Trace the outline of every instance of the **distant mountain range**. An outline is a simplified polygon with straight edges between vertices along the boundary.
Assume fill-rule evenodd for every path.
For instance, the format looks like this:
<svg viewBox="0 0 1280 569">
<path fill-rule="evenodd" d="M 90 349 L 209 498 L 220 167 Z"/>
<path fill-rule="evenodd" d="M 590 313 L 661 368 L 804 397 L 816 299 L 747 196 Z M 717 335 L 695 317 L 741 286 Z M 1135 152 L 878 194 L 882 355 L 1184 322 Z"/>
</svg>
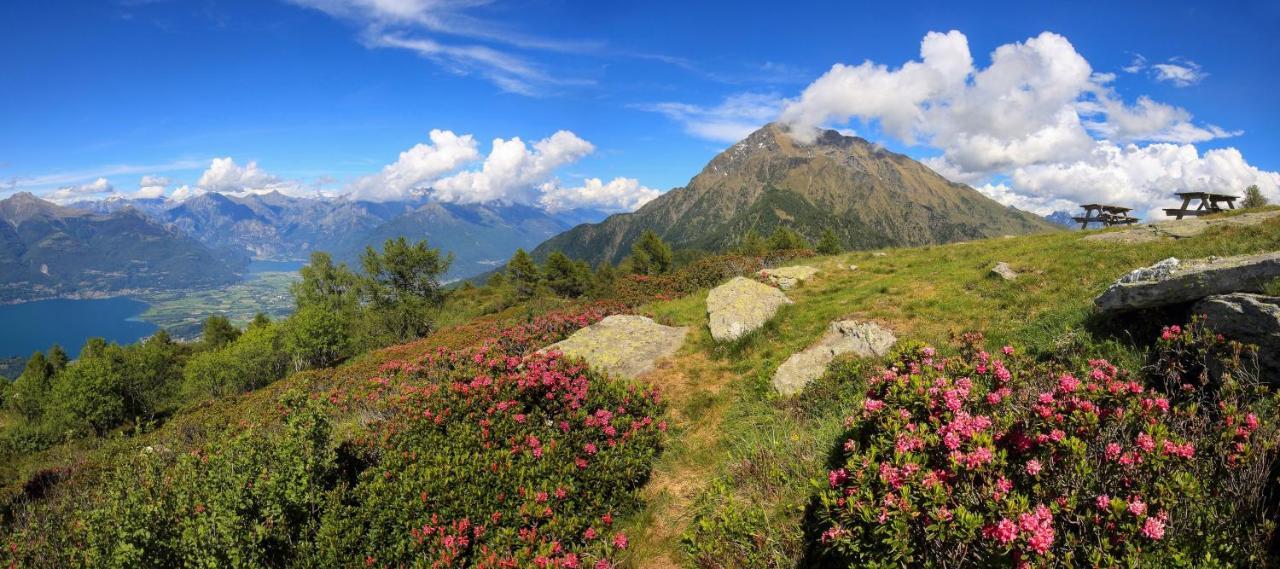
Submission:
<svg viewBox="0 0 1280 569">
<path fill-rule="evenodd" d="M 425 198 L 386 202 L 293 197 L 276 192 L 240 195 L 207 193 L 181 201 L 158 199 L 112 199 L 72 203 L 70 207 L 107 215 L 131 209 L 164 226 L 191 237 L 212 250 L 264 260 L 306 260 L 314 250 L 328 251 L 338 260 L 355 266 L 366 246 L 379 247 L 387 239 L 403 236 L 411 240 L 426 239 L 430 245 L 455 254 L 455 261 L 447 277 L 453 279 L 479 274 L 500 265 L 518 248 L 531 248 L 580 222 L 601 220 L 606 214 L 593 210 L 575 210 L 553 213 L 525 205 L 500 203 L 474 204 L 447 203 Z"/>
<path fill-rule="evenodd" d="M 168 289 L 220 285 L 235 282 L 248 259 L 247 255 L 225 251 L 217 253 L 179 230 L 159 224 L 140 211 L 130 208 L 101 213 L 59 206 L 23 191 L 0 201 L 0 302 L 67 296 L 89 296 L 141 289 Z"/>
<path fill-rule="evenodd" d="M 580 225 L 547 241 L 534 250 L 537 259 L 558 250 L 595 264 L 620 261 L 644 231 L 652 229 L 675 247 L 711 250 L 728 250 L 752 229 L 765 236 L 781 225 L 790 227 L 815 243 L 825 228 L 833 229 L 846 248 L 857 249 L 918 245 L 1051 230 L 1059 227 L 1034 214 L 1004 206 L 964 184 L 953 183 L 912 158 L 886 150 L 863 139 L 825 130 L 812 145 L 795 142 L 780 124 L 768 124 L 719 154 L 685 187 L 673 189 L 632 213 L 616 214 L 599 223 Z"/>
<path fill-rule="evenodd" d="M 1074 214 L 1066 211 L 1055 211 L 1045 217 L 1045 219 L 1053 223 L 1066 227 L 1075 227 L 1079 225 L 1079 223 L 1073 219 Z"/>
</svg>

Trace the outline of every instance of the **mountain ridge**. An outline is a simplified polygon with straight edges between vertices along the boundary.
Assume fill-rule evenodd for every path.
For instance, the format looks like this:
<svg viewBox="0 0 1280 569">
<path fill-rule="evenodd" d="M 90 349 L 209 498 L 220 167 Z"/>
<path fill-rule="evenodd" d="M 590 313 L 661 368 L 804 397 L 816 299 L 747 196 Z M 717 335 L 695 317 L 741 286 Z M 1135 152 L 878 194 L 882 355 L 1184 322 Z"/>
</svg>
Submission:
<svg viewBox="0 0 1280 569">
<path fill-rule="evenodd" d="M 633 212 L 611 216 L 601 223 L 579 226 L 538 246 L 533 253 L 540 260 L 556 250 L 595 264 L 620 261 L 643 232 L 651 228 L 675 247 L 710 250 L 729 250 L 750 229 L 766 234 L 779 226 L 789 226 L 814 242 L 825 228 L 833 229 L 846 248 L 857 249 L 918 245 L 1042 231 L 1056 228 L 1038 216 L 1001 205 L 968 186 L 949 181 L 918 161 L 858 138 L 824 130 L 813 145 L 794 142 L 783 126 L 772 122 L 715 156 L 686 186 L 673 189 Z"/>
</svg>

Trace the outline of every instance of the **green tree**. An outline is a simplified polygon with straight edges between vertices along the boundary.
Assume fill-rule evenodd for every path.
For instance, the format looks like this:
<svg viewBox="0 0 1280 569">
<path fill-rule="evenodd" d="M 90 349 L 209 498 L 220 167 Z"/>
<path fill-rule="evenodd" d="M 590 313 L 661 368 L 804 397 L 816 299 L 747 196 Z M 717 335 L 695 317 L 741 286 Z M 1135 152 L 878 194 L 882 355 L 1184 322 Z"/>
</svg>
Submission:
<svg viewBox="0 0 1280 569">
<path fill-rule="evenodd" d="M 775 251 L 782 251 L 796 249 L 804 249 L 809 247 L 809 243 L 795 231 L 787 227 L 779 226 L 770 236 L 768 242 L 770 250 Z"/>
<path fill-rule="evenodd" d="M 557 295 L 566 298 L 578 298 L 587 293 L 592 283 L 592 276 L 590 268 L 585 262 L 575 262 L 561 252 L 557 251 L 549 255 L 544 266 L 544 275 L 548 288 Z"/>
<path fill-rule="evenodd" d="M 204 322 L 202 334 L 202 342 L 206 349 L 215 349 L 220 348 L 236 340 L 242 332 L 232 324 L 226 316 L 216 314 L 208 317 Z"/>
<path fill-rule="evenodd" d="M 186 398 L 220 397 L 252 390 L 266 385 L 284 376 L 292 362 L 289 354 L 284 345 L 284 339 L 280 325 L 274 324 L 249 329 L 236 340 L 220 349 L 199 353 L 188 361 L 183 371 L 182 391 Z"/>
<path fill-rule="evenodd" d="M 603 262 L 596 271 L 592 279 L 591 296 L 595 298 L 606 298 L 612 295 L 615 283 L 618 277 L 618 271 L 609 262 Z"/>
<path fill-rule="evenodd" d="M 1269 202 L 1261 192 L 1259 187 L 1255 184 L 1248 187 L 1244 190 L 1245 195 L 1242 204 L 1242 208 L 1256 208 L 1266 206 Z"/>
<path fill-rule="evenodd" d="M 59 344 L 55 343 L 49 350 L 48 361 L 52 368 L 54 373 L 62 371 L 67 365 L 69 361 L 69 357 L 67 353 Z"/>
<path fill-rule="evenodd" d="M 517 250 L 506 266 L 506 272 L 507 280 L 513 285 L 516 299 L 521 300 L 526 300 L 535 296 L 541 283 L 541 274 L 536 264 L 528 253 L 522 248 Z"/>
<path fill-rule="evenodd" d="M 446 298 L 439 279 L 446 273 L 454 258 L 452 254 L 442 254 L 438 248 L 430 248 L 425 240 L 411 244 L 403 237 L 384 242 L 382 253 L 368 246 L 361 259 L 364 272 L 362 289 L 364 301 L 384 330 L 395 340 L 400 341 L 416 338 L 429 333 L 433 326 L 432 313 L 443 305 Z"/>
<path fill-rule="evenodd" d="M 673 251 L 653 230 L 645 230 L 641 237 L 632 247 L 632 270 L 635 274 L 654 275 L 669 273 L 673 267 Z"/>
<path fill-rule="evenodd" d="M 250 328 L 255 328 L 270 325 L 271 321 L 269 317 L 264 312 L 257 312 L 248 326 Z"/>
<path fill-rule="evenodd" d="M 285 323 L 284 345 L 290 357 L 294 371 L 328 366 L 349 355 L 351 340 L 347 322 L 340 314 L 317 306 L 307 306 L 291 316 Z"/>
<path fill-rule="evenodd" d="M 767 251 L 768 245 L 764 238 L 752 227 L 740 240 L 736 249 L 739 254 L 749 256 L 763 256 Z"/>
<path fill-rule="evenodd" d="M 14 382 L 8 403 L 10 407 L 29 420 L 38 419 L 43 413 L 45 406 L 51 395 L 51 382 L 55 372 L 54 367 L 42 352 L 36 351 L 29 359 L 23 372 Z"/>
<path fill-rule="evenodd" d="M 824 255 L 832 255 L 839 254 L 843 249 L 839 239 L 832 229 L 828 228 L 823 231 L 816 248 L 817 253 Z"/>
<path fill-rule="evenodd" d="M 344 264 L 334 265 L 330 256 L 326 252 L 316 251 L 311 254 L 309 263 L 300 270 L 301 280 L 291 285 L 290 290 L 294 298 L 295 305 L 299 310 L 308 306 L 319 305 L 329 310 L 345 313 L 351 313 L 359 304 L 360 278 Z"/>
</svg>

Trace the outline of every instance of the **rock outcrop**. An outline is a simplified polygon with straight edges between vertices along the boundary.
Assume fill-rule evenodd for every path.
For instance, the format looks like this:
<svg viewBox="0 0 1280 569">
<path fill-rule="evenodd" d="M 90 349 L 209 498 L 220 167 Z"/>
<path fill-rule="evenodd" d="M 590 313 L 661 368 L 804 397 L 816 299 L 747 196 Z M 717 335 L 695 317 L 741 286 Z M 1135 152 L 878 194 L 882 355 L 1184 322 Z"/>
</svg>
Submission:
<svg viewBox="0 0 1280 569">
<path fill-rule="evenodd" d="M 739 276 L 711 290 L 707 298 L 707 308 L 711 335 L 717 341 L 722 342 L 735 340 L 761 327 L 772 318 L 779 308 L 792 302 L 782 291 L 754 280 Z"/>
<path fill-rule="evenodd" d="M 1220 226 L 1248 226 L 1257 225 L 1274 218 L 1280 217 L 1280 209 L 1266 212 L 1247 213 L 1229 217 L 1207 218 L 1192 218 L 1159 222 L 1135 227 L 1128 230 L 1093 234 L 1083 237 L 1087 241 L 1116 242 L 1133 244 L 1149 242 L 1164 238 L 1172 238 L 1176 239 L 1192 237 L 1202 234 L 1211 227 Z"/>
<path fill-rule="evenodd" d="M 1206 297 L 1194 306 L 1193 313 L 1207 317 L 1206 326 L 1228 338 L 1258 346 L 1258 364 L 1264 381 L 1272 385 L 1280 385 L 1280 297 L 1241 293 Z"/>
<path fill-rule="evenodd" d="M 1138 269 L 1121 278 L 1094 300 L 1095 309 L 1102 313 L 1127 311 L 1195 301 L 1208 296 L 1238 292 L 1261 292 L 1263 286 L 1280 276 L 1280 251 L 1260 254 L 1187 261 L 1170 258 L 1150 267 Z"/>
<path fill-rule="evenodd" d="M 991 273 L 1007 281 L 1012 281 L 1017 279 L 1019 275 L 1005 262 L 999 262 L 991 269 Z"/>
<path fill-rule="evenodd" d="M 781 267 L 772 269 L 763 269 L 759 271 L 758 275 L 779 287 L 783 291 L 789 290 L 818 273 L 818 269 L 811 266 L 800 265 L 800 266 Z"/>
<path fill-rule="evenodd" d="M 632 315 L 613 315 L 576 332 L 566 339 L 548 347 L 544 351 L 559 351 L 569 356 L 582 358 L 591 366 L 613 375 L 629 378 L 637 377 L 652 369 L 659 359 L 673 355 L 683 344 L 688 331 L 687 327 L 673 327 L 661 325 L 647 317 Z"/>
<path fill-rule="evenodd" d="M 866 323 L 850 320 L 832 323 L 819 341 L 806 349 L 791 356 L 776 371 L 771 384 L 781 395 L 788 396 L 798 393 L 810 382 L 820 377 L 834 358 L 848 353 L 861 357 L 884 356 L 897 340 L 892 332 L 874 323 Z"/>
</svg>

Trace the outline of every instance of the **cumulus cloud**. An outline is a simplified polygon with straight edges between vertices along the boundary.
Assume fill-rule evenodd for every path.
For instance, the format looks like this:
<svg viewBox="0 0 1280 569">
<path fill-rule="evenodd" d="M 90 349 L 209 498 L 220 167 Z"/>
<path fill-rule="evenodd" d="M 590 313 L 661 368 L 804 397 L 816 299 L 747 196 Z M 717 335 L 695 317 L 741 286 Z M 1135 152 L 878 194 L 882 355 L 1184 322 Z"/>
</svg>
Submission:
<svg viewBox="0 0 1280 569">
<path fill-rule="evenodd" d="M 1142 96 L 1130 105 L 1113 89 L 1114 74 L 1096 72 L 1063 35 L 1046 32 L 1022 42 L 1001 45 L 992 52 L 988 67 L 975 66 L 963 33 L 929 33 L 921 43 L 920 59 L 894 68 L 868 61 L 856 66 L 837 64 L 784 106 L 780 118 L 800 142 L 811 141 L 820 128 L 843 125 L 852 120 L 878 124 L 885 134 L 909 144 L 924 144 L 942 152 L 924 162 L 951 179 L 969 183 L 1003 203 L 1044 213 L 1087 201 L 1123 202 L 1145 210 L 1172 199 L 1171 192 L 1186 189 L 1211 189 L 1218 192 L 1238 191 L 1253 183 L 1274 194 L 1277 174 L 1252 168 L 1235 149 L 1213 150 L 1200 155 L 1192 144 L 1242 134 L 1195 121 L 1189 111 Z M 1177 59 L 1170 62 L 1195 72 L 1168 80 L 1197 81 L 1204 76 L 1192 61 Z M 1140 54 L 1123 70 L 1136 73 L 1149 68 Z M 1172 72 L 1157 64 L 1149 67 L 1157 77 Z"/>
<path fill-rule="evenodd" d="M 416 191 L 423 191 L 442 176 L 480 158 L 476 142 L 471 135 L 457 135 L 451 131 L 435 129 L 429 133 L 430 144 L 420 143 L 401 153 L 397 161 L 384 167 L 381 172 L 358 179 L 351 185 L 350 194 L 355 199 L 374 201 L 384 201 L 409 198 Z"/>
<path fill-rule="evenodd" d="M 202 191 L 232 194 L 262 194 L 274 192 L 297 196 L 309 195 L 315 193 L 296 180 L 285 179 L 270 173 L 259 167 L 256 161 L 250 161 L 242 166 L 238 164 L 230 156 L 213 159 L 195 185 Z"/>
<path fill-rule="evenodd" d="M 640 109 L 660 113 L 683 124 L 687 133 L 700 138 L 720 142 L 737 142 L 776 117 L 781 109 L 782 97 L 772 93 L 741 93 L 727 98 L 717 106 L 709 107 L 676 102 L 665 102 L 639 106 Z"/>
<path fill-rule="evenodd" d="M 453 203 L 477 203 L 500 202 L 525 204 L 553 211 L 587 207 L 611 211 L 633 210 L 657 196 L 659 191 L 641 185 L 638 180 L 620 177 L 606 183 L 597 178 L 587 178 L 578 186 L 564 184 L 556 175 L 558 169 L 578 161 L 595 151 L 595 146 L 572 132 L 563 130 L 530 144 L 518 137 L 494 139 L 490 151 L 478 166 L 467 167 L 481 159 L 474 136 L 433 129 L 430 134 L 430 143 L 421 143 L 401 153 L 397 161 L 384 167 L 380 172 L 357 179 L 349 185 L 347 195 L 353 199 L 373 201 L 390 201 L 422 196 Z"/>
<path fill-rule="evenodd" d="M 183 201 L 206 193 L 206 191 L 201 188 L 183 184 L 174 190 L 174 192 L 170 195 L 170 199 L 177 201 Z"/>
<path fill-rule="evenodd" d="M 148 199 L 162 197 L 166 191 L 171 182 L 167 177 L 148 175 L 144 175 L 140 180 L 139 189 L 131 196 L 137 198 Z"/>
<path fill-rule="evenodd" d="M 541 195 L 539 202 L 546 211 L 555 212 L 579 208 L 589 208 L 610 211 L 633 211 L 659 196 L 662 192 L 641 185 L 638 179 L 619 177 L 607 183 L 598 178 L 586 178 L 581 187 L 562 187 L 558 180 L 544 183 L 540 189 Z"/>
<path fill-rule="evenodd" d="M 46 194 L 44 198 L 57 202 L 66 202 L 81 199 L 87 199 L 104 195 L 114 191 L 114 186 L 104 177 L 100 177 L 91 182 L 77 185 L 64 186 Z"/>
<path fill-rule="evenodd" d="M 594 151 L 594 145 L 571 132 L 562 130 L 529 146 L 517 136 L 506 140 L 499 138 L 493 140 L 492 149 L 479 170 L 465 170 L 439 180 L 433 186 L 433 195 L 442 201 L 465 203 L 487 202 L 499 200 L 528 204 L 537 203 L 537 187 L 551 179 L 557 168 L 579 160 Z"/>
</svg>

